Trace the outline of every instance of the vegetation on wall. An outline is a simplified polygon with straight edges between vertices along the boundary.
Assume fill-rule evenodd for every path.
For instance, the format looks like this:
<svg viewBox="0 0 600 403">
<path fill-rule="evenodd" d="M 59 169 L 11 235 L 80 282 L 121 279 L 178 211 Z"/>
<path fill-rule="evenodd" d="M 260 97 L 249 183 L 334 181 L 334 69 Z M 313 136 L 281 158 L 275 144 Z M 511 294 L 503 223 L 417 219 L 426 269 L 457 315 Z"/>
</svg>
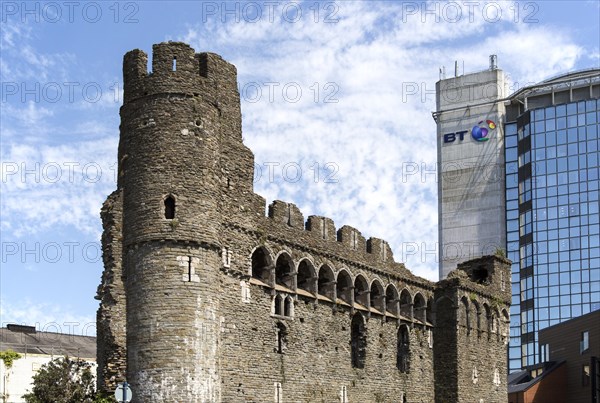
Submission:
<svg viewBox="0 0 600 403">
<path fill-rule="evenodd" d="M 6 368 L 9 369 L 11 368 L 15 360 L 21 359 L 22 355 L 10 349 L 8 349 L 8 350 L 0 352 L 0 359 L 3 361 Z"/>
</svg>

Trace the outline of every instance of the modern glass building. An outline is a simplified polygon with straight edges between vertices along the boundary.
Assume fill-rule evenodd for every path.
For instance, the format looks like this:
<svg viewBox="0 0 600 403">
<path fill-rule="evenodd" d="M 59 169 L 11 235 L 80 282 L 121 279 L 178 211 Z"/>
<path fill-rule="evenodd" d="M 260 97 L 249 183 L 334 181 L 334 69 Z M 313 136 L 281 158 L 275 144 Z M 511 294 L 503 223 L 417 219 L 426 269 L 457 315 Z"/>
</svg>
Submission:
<svg viewBox="0 0 600 403">
<path fill-rule="evenodd" d="M 512 95 L 507 95 L 504 72 L 496 68 L 494 58 L 489 70 L 441 80 L 437 84 L 438 105 L 434 117 L 438 125 L 438 160 L 440 176 L 438 183 L 440 239 L 440 277 L 446 277 L 448 267 L 457 262 L 504 249 L 512 263 L 512 278 L 511 335 L 509 349 L 509 367 L 511 371 L 528 368 L 552 358 L 539 348 L 538 333 L 542 329 L 600 308 L 600 227 L 599 218 L 600 68 L 570 73 L 523 88 Z M 482 175 L 482 172 L 501 172 L 497 175 Z M 502 229 L 495 225 L 496 219 L 502 220 Z M 486 135 L 481 139 L 481 128 L 486 128 Z M 498 196 L 498 187 L 502 188 L 502 196 Z"/>
<path fill-rule="evenodd" d="M 509 351 L 510 369 L 527 368 L 550 358 L 539 348 L 538 334 L 540 330 L 578 316 L 600 309 L 600 230 L 599 215 L 600 70 L 591 70 L 564 75 L 521 90 L 510 97 L 504 128 L 506 175 L 506 233 L 508 257 L 513 261 L 512 277 L 511 336 Z"/>
</svg>

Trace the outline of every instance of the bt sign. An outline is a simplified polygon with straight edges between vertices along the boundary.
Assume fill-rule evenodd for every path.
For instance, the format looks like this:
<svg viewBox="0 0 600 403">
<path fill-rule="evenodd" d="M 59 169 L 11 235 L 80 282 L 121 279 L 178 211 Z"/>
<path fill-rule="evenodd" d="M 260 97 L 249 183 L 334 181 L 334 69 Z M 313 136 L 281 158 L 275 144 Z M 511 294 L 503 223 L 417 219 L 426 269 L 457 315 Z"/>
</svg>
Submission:
<svg viewBox="0 0 600 403">
<path fill-rule="evenodd" d="M 491 120 L 484 120 L 486 121 L 481 121 L 470 130 L 472 138 L 479 142 L 484 142 L 489 140 L 488 135 L 490 132 L 496 129 L 496 124 Z M 454 142 L 458 138 L 459 141 L 463 141 L 466 133 L 469 133 L 469 129 L 457 132 L 444 134 L 443 139 L 444 143 L 450 143 Z"/>
</svg>

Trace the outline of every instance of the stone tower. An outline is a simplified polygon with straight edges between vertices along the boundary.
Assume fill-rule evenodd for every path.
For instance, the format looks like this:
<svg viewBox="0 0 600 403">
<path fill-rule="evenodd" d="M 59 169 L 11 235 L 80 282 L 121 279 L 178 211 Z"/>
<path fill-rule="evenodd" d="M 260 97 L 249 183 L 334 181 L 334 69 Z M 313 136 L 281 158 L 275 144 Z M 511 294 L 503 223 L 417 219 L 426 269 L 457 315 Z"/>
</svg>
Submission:
<svg viewBox="0 0 600 403">
<path fill-rule="evenodd" d="M 507 372 L 507 359 L 506 352 L 509 334 L 510 262 L 503 258 L 495 256 L 486 256 L 463 263 L 445 279 L 439 282 L 435 292 L 436 308 L 436 318 L 434 354 L 435 396 L 436 402 L 493 403 L 505 403 L 507 399 L 507 386 L 505 380 Z"/>
<path fill-rule="evenodd" d="M 137 49 L 124 56 L 124 103 L 121 109 L 118 190 L 122 195 L 122 270 L 127 308 L 126 321 L 127 379 L 135 391 L 135 400 L 139 402 L 160 401 L 220 401 L 220 381 L 217 368 L 219 293 L 217 276 L 221 258 L 221 247 L 219 243 L 221 191 L 237 182 L 239 190 L 252 185 L 252 159 L 229 161 L 223 149 L 244 149 L 241 140 L 241 117 L 235 67 L 214 54 L 206 53 L 197 54 L 186 44 L 169 42 L 153 46 L 152 73 L 147 73 L 147 54 Z M 239 178 L 247 170 L 237 165 L 245 163 L 250 165 L 250 178 Z"/>
</svg>

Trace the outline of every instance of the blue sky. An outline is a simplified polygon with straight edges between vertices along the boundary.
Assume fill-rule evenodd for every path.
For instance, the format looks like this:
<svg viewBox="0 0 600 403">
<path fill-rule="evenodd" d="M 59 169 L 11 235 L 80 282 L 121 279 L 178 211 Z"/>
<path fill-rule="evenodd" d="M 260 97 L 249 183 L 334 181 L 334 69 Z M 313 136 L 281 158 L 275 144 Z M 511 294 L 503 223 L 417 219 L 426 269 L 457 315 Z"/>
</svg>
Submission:
<svg viewBox="0 0 600 403">
<path fill-rule="evenodd" d="M 370 1 L 316 2 L 171 2 L 149 1 L 95 2 L 2 2 L 0 11 L 1 54 L 0 59 L 1 204 L 0 323 L 28 323 L 43 330 L 93 334 L 97 301 L 93 300 L 102 270 L 99 209 L 106 196 L 114 190 L 122 82 L 122 56 L 135 47 L 150 53 L 152 44 L 170 40 L 186 41 L 198 51 L 214 51 L 237 66 L 242 103 L 244 140 L 256 156 L 255 190 L 269 201 L 279 199 L 296 203 L 306 216 L 316 214 L 332 217 L 338 228 L 348 223 L 366 235 L 387 239 L 397 259 L 419 275 L 437 281 L 437 239 L 436 128 L 430 113 L 435 109 L 435 87 L 441 65 L 451 74 L 456 59 L 467 73 L 487 68 L 489 54 L 498 54 L 498 66 L 510 74 L 512 90 L 567 71 L 600 66 L 600 10 L 599 1 L 391 2 Z"/>
</svg>

